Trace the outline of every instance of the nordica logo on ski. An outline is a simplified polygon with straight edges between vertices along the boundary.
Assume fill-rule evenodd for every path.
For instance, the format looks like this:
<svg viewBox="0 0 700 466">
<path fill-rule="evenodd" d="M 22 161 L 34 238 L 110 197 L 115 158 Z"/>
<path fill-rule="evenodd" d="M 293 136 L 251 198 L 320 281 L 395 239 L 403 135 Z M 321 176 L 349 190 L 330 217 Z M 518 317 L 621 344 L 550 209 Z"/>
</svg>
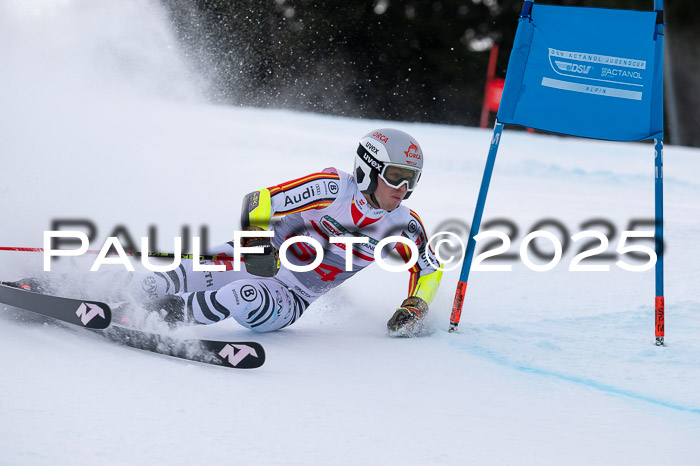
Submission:
<svg viewBox="0 0 700 466">
<path fill-rule="evenodd" d="M 243 360 L 249 356 L 256 358 L 258 357 L 258 355 L 254 348 L 243 344 L 226 344 L 218 354 L 233 367 L 238 366 Z"/>
<path fill-rule="evenodd" d="M 80 319 L 83 325 L 87 326 L 96 316 L 100 316 L 103 319 L 107 319 L 103 308 L 97 305 L 91 303 L 87 303 L 83 302 L 76 311 L 76 314 Z"/>
</svg>

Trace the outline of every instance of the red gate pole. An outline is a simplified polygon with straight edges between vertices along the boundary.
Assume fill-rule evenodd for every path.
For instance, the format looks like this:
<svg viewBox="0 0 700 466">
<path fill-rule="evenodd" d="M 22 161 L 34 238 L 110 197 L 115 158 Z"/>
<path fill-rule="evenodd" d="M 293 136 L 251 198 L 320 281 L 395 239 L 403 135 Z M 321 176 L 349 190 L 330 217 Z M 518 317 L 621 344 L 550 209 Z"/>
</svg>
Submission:
<svg viewBox="0 0 700 466">
<path fill-rule="evenodd" d="M 487 77 L 485 86 L 480 125 L 481 128 L 486 128 L 488 124 L 491 96 L 491 84 L 495 76 L 495 72 L 497 63 L 498 51 L 498 45 L 494 44 L 490 51 L 489 61 L 487 73 Z"/>
</svg>

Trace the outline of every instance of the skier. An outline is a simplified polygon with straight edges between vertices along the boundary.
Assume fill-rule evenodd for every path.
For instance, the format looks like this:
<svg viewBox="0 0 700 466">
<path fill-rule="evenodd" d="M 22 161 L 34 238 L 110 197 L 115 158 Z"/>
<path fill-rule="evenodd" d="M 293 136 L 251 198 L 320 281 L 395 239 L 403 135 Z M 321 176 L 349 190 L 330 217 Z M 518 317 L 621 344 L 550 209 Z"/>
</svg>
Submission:
<svg viewBox="0 0 700 466">
<path fill-rule="evenodd" d="M 430 303 L 437 292 L 442 273 L 434 253 L 427 243 L 427 235 L 419 217 L 401 203 L 413 193 L 420 178 L 423 164 L 423 153 L 416 140 L 405 132 L 388 128 L 369 132 L 360 140 L 352 175 L 333 168 L 248 194 L 243 199 L 241 222 L 243 229 L 253 236 L 242 238 L 240 246 L 246 248 L 259 247 L 257 252 L 242 250 L 244 265 L 237 272 L 232 261 L 216 262 L 227 267 L 225 271 L 195 271 L 193 260 L 183 260 L 178 269 L 165 273 L 156 272 L 138 276 L 131 284 L 132 291 L 151 298 L 144 302 L 147 309 L 157 312 L 171 325 L 199 323 L 210 324 L 231 317 L 245 327 L 261 332 L 274 331 L 293 324 L 316 299 L 375 261 L 374 250 L 379 241 L 390 236 L 402 236 L 415 243 L 419 253 L 415 265 L 410 269 L 408 296 L 387 322 L 388 333 L 393 336 L 412 336 L 420 333 Z M 314 263 L 321 253 L 324 258 L 311 270 L 301 272 L 280 266 L 279 249 L 286 240 L 296 236 L 308 238 L 288 247 L 285 257 L 293 266 L 307 266 Z M 411 249 L 398 240 L 382 249 L 383 256 L 393 247 L 407 263 L 411 258 Z M 233 256 L 235 244 L 231 241 L 215 248 L 212 253 Z M 367 241 L 354 244 L 331 242 L 338 237 L 362 237 Z M 316 251 L 308 237 L 319 242 L 323 251 Z M 351 255 L 352 269 L 346 271 L 346 258 Z M 275 234 L 271 238 L 259 233 L 269 229 Z"/>
</svg>

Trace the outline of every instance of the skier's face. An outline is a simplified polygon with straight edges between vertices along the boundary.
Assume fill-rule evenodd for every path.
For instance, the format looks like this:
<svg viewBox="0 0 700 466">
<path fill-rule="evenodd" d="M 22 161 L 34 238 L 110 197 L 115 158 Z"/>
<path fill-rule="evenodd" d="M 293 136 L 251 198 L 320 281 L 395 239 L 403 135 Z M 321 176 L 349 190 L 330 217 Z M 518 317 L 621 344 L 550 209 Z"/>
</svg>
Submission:
<svg viewBox="0 0 700 466">
<path fill-rule="evenodd" d="M 379 204 L 378 207 L 388 211 L 392 211 L 398 207 L 404 198 L 407 192 L 407 187 L 405 183 L 400 188 L 394 188 L 388 185 L 380 178 L 378 178 L 377 188 L 374 193 L 374 195 Z"/>
</svg>

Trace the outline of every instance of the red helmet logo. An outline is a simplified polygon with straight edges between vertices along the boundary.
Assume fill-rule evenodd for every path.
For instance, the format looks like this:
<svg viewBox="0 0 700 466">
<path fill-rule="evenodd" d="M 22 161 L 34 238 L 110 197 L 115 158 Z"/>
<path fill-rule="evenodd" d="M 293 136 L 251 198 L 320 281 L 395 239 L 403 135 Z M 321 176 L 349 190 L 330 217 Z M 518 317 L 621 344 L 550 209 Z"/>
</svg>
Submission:
<svg viewBox="0 0 700 466">
<path fill-rule="evenodd" d="M 379 140 L 384 143 L 387 143 L 389 138 L 383 134 L 379 132 L 374 132 L 373 135 L 375 137 Z"/>
<path fill-rule="evenodd" d="M 411 143 L 407 151 L 404 152 L 407 158 L 416 158 L 420 160 L 421 156 L 419 152 L 419 147 L 415 144 L 411 142 Z"/>
</svg>

